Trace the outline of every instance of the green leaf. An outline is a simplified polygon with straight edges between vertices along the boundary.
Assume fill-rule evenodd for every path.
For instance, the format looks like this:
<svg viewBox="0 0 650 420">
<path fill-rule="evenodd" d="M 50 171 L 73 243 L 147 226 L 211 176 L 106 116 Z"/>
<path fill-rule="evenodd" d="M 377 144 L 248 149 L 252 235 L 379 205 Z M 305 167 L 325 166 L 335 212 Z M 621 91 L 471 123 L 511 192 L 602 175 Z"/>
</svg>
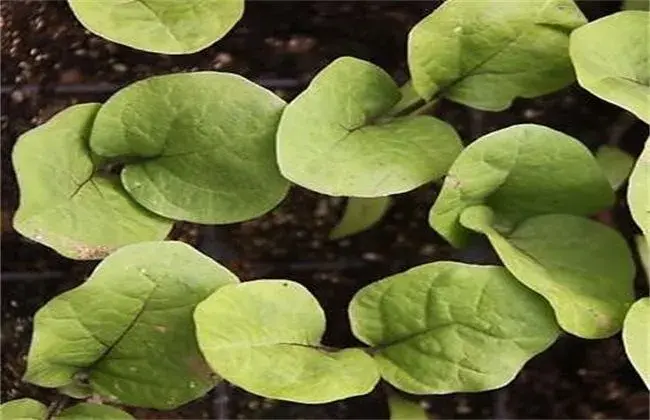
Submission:
<svg viewBox="0 0 650 420">
<path fill-rule="evenodd" d="M 22 399 L 13 400 L 0 405 L 0 418 L 4 420 L 43 420 L 46 418 L 48 410 L 46 406 L 40 402 L 29 398 L 24 398 Z"/>
<path fill-rule="evenodd" d="M 391 205 L 391 198 L 387 196 L 383 197 L 369 198 L 359 198 L 353 197 L 348 199 L 344 213 L 342 218 L 329 234 L 329 239 L 339 239 L 365 231 L 380 221 Z"/>
<path fill-rule="evenodd" d="M 501 233 L 495 225 L 493 211 L 484 205 L 465 209 L 460 220 L 466 227 L 485 234 L 509 271 L 522 283 L 546 298 L 554 309 L 559 324 L 565 331 L 583 338 L 606 338 L 620 331 L 626 312 L 634 300 L 633 287 L 635 268 L 631 252 L 622 236 L 616 231 L 600 223 L 577 216 L 557 214 L 544 215 L 530 218 L 522 222 L 509 233 Z"/>
<path fill-rule="evenodd" d="M 630 361 L 645 383 L 648 388 L 650 388 L 650 330 L 648 326 L 648 320 L 650 320 L 650 297 L 645 297 L 635 302 L 631 307 L 625 319 L 622 335 L 625 349 L 628 357 Z"/>
<path fill-rule="evenodd" d="M 446 123 L 429 116 L 408 116 L 392 119 L 387 117 L 402 95 L 399 88 L 385 71 L 370 63 L 350 57 L 343 57 L 334 61 L 317 75 L 306 90 L 288 105 L 282 117 L 278 131 L 278 160 L 280 169 L 286 178 L 308 189 L 333 196 L 365 197 L 384 196 L 408 191 L 440 177 L 444 174 L 460 151 L 462 146 L 454 129 Z"/>
<path fill-rule="evenodd" d="M 598 150 L 595 156 L 610 184 L 614 190 L 618 190 L 626 180 L 630 174 L 634 165 L 634 159 L 631 155 L 616 147 L 606 145 L 602 145 Z"/>
<path fill-rule="evenodd" d="M 489 266 L 475 266 L 452 262 L 437 262 L 416 267 L 367 286 L 355 295 L 348 309 L 354 335 L 365 343 L 375 347 L 374 355 L 383 378 L 396 387 L 406 392 L 416 394 L 439 394 L 483 391 L 498 388 L 511 381 L 526 361 L 552 344 L 560 333 L 552 311 L 543 298 L 518 283 L 503 267 Z"/>
<path fill-rule="evenodd" d="M 448 0 L 411 30 L 408 42 L 408 62 L 415 88 L 423 98 L 443 97 L 481 110 L 498 111 L 506 109 L 516 97 L 532 98 L 558 90 L 572 83 L 575 78 L 568 53 L 569 35 L 572 30 L 586 23 L 585 18 L 572 0 L 533 0 L 521 1 L 499 0 Z"/>
<path fill-rule="evenodd" d="M 192 318 L 194 307 L 221 286 L 237 282 L 237 278 L 225 268 L 181 242 L 149 242 L 123 247 L 104 260 L 84 284 L 55 298 L 37 312 L 34 321 L 34 335 L 28 356 L 25 380 L 44 387 L 62 387 L 78 381 L 88 382 L 95 393 L 124 404 L 161 409 L 172 409 L 202 396 L 214 385 L 215 381 L 197 346 Z"/>
<path fill-rule="evenodd" d="M 631 215 L 646 237 L 650 237 L 650 137 L 646 142 L 643 150 L 637 161 L 633 170 L 628 184 L 627 199 Z"/>
<path fill-rule="evenodd" d="M 56 416 L 56 419 L 74 420 L 103 419 L 109 420 L 114 419 L 134 419 L 134 417 L 127 413 L 119 409 L 112 406 L 88 403 L 80 403 L 72 407 L 65 409 L 60 415 Z"/>
<path fill-rule="evenodd" d="M 209 364 L 221 377 L 252 393 L 266 397 L 311 404 L 328 402 L 371 392 L 379 379 L 374 360 L 360 349 L 331 350 L 323 347 L 319 342 L 325 330 L 325 316 L 316 299 L 302 286 L 297 283 L 285 280 L 259 280 L 223 288 L 198 305 L 194 315 L 199 345 Z"/>
<path fill-rule="evenodd" d="M 71 107 L 58 114 L 45 124 L 22 135 L 14 148 L 12 157 L 20 191 L 20 204 L 14 219 L 14 228 L 23 235 L 52 248 L 68 258 L 81 259 L 100 259 L 119 247 L 136 242 L 164 239 L 174 223 L 151 213 L 133 201 L 121 186 L 119 180 L 104 176 L 98 172 L 99 161 L 88 150 L 88 137 L 100 104 L 84 104 Z"/>
<path fill-rule="evenodd" d="M 554 213 L 581 215 L 590 215 L 612 205 L 614 201 L 614 193 L 597 162 L 586 147 L 576 140 L 562 133 L 543 126 L 523 124 L 496 131 L 482 137 L 466 148 L 450 169 L 440 193 L 429 215 L 429 224 L 440 234 L 456 247 L 466 243 L 468 233 L 459 222 L 460 215 L 465 208 L 485 203 L 495 211 L 499 223 L 511 225 L 529 217 L 541 214 Z"/>
<path fill-rule="evenodd" d="M 181 1 L 157 0 L 135 0 L 131 1 L 115 0 L 90 1 L 86 0 L 68 0 L 69 4 L 78 20 L 91 32 L 108 40 L 137 49 L 152 52 L 170 54 L 188 54 L 202 50 L 226 35 L 244 13 L 244 0 L 203 0 Z"/>
<path fill-rule="evenodd" d="M 129 86 L 111 97 L 98 113 L 92 132 L 90 144 L 93 151 L 104 157 L 124 160 L 126 164 L 121 173 L 122 182 L 131 196 L 149 210 L 168 218 L 208 224 L 225 224 L 251 219 L 268 212 L 282 200 L 288 191 L 288 182 L 282 178 L 277 166 L 275 151 L 275 132 L 285 103 L 272 93 L 237 75 L 213 71 L 152 77 Z"/>
<path fill-rule="evenodd" d="M 623 11 L 597 20 L 575 31 L 571 36 L 570 53 L 576 72 L 578 81 L 582 87 L 600 98 L 617 105 L 631 112 L 650 125 L 650 30 L 650 13 L 643 11 Z"/>
<path fill-rule="evenodd" d="M 417 402 L 409 400 L 393 392 L 388 395 L 388 401 L 390 416 L 390 420 L 427 420 L 428 417 L 425 409 L 420 406 Z"/>
</svg>

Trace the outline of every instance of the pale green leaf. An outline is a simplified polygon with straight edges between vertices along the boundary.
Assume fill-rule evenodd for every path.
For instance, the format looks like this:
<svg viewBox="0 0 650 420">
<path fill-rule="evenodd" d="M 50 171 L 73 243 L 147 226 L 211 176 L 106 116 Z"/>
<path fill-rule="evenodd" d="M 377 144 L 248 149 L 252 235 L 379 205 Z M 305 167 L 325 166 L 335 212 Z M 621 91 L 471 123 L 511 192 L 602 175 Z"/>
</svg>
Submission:
<svg viewBox="0 0 650 420">
<path fill-rule="evenodd" d="M 628 186 L 627 199 L 630 211 L 633 218 L 642 231 L 646 238 L 650 237 L 650 139 L 648 139 L 645 144 L 644 148 L 636 163 L 629 180 Z"/>
<path fill-rule="evenodd" d="M 68 0 L 69 4 L 78 20 L 91 32 L 111 41 L 145 51 L 169 54 L 187 54 L 200 51 L 224 36 L 242 16 L 244 9 L 244 0 L 193 0 L 189 1 L 161 0 L 103 0 L 99 1 L 87 0 Z"/>
<path fill-rule="evenodd" d="M 606 145 L 602 145 L 597 151 L 595 156 L 610 184 L 614 190 L 618 190 L 620 187 L 626 180 L 630 174 L 634 165 L 634 159 L 631 155 L 616 147 Z"/>
<path fill-rule="evenodd" d="M 353 197 L 348 199 L 342 218 L 329 234 L 329 239 L 339 239 L 359 233 L 368 229 L 380 221 L 389 208 L 391 203 L 391 198 L 387 196 L 383 197 L 369 198 L 359 198 Z"/>
<path fill-rule="evenodd" d="M 390 420 L 427 420 L 428 418 L 426 411 L 421 405 L 414 401 L 409 400 L 393 392 L 388 395 L 388 401 L 390 416 Z"/>
<path fill-rule="evenodd" d="M 530 218 L 522 222 L 509 233 L 501 233 L 494 225 L 494 214 L 487 206 L 470 207 L 462 213 L 461 222 L 467 227 L 486 235 L 506 267 L 521 282 L 547 299 L 553 308 L 559 324 L 565 331 L 583 338 L 606 338 L 620 331 L 626 312 L 634 300 L 633 287 L 635 267 L 631 252 L 622 236 L 616 231 L 603 224 L 579 216 L 556 214 L 544 215 Z"/>
<path fill-rule="evenodd" d="M 628 358 L 643 380 L 648 388 L 650 388 L 650 297 L 645 297 L 635 302 L 631 307 L 625 319 L 622 336 L 625 348 Z"/>
<path fill-rule="evenodd" d="M 54 419 L 77 420 L 100 420 L 107 419 L 105 420 L 118 419 L 134 419 L 134 417 L 127 413 L 117 408 L 108 405 L 104 405 L 88 403 L 80 403 L 64 410 Z"/>
<path fill-rule="evenodd" d="M 501 0 L 448 0 L 411 30 L 408 43 L 408 61 L 414 86 L 423 98 L 443 97 L 482 110 L 497 111 L 506 109 L 516 97 L 530 98 L 549 93 L 562 88 L 573 82 L 575 77 L 568 54 L 569 36 L 572 30 L 586 23 L 586 19 L 572 0 L 531 0 L 523 1 Z"/>
<path fill-rule="evenodd" d="M 97 114 L 90 140 L 91 149 L 101 156 L 126 161 L 121 177 L 125 188 L 134 199 L 153 212 L 172 219 L 209 224 L 233 223 L 254 218 L 268 212 L 282 200 L 288 191 L 288 183 L 281 175 L 277 166 L 275 150 L 275 134 L 284 102 L 272 93 L 237 75 L 213 71 L 152 77 L 131 85 L 112 96 Z"/>
<path fill-rule="evenodd" d="M 571 36 L 570 53 L 580 85 L 596 96 L 615 104 L 631 112 L 646 123 L 650 123 L 650 14 L 646 11 L 624 11 L 599 19 L 575 31 Z"/>
<path fill-rule="evenodd" d="M 302 286 L 297 283 L 285 280 L 259 280 L 222 288 L 196 307 L 195 316 L 199 345 L 209 364 L 221 377 L 250 392 L 264 397 L 306 403 L 322 403 L 365 394 L 371 391 L 380 379 L 374 361 L 361 349 L 350 349 L 336 350 L 324 348 L 319 342 L 325 330 L 325 316 L 316 299 Z"/>
<path fill-rule="evenodd" d="M 282 117 L 278 131 L 278 160 L 281 171 L 288 179 L 308 189 L 333 196 L 372 197 L 384 196 L 408 191 L 440 177 L 444 174 L 460 151 L 462 146 L 454 129 L 445 122 L 429 116 L 408 116 L 391 119 L 387 116 L 398 103 L 402 95 L 399 88 L 386 72 L 371 63 L 349 57 L 343 57 L 334 61 L 317 75 L 306 90 L 288 105 Z"/>
<path fill-rule="evenodd" d="M 102 262 L 84 284 L 53 299 L 38 311 L 34 320 L 34 334 L 27 361 L 26 381 L 45 387 L 62 387 L 80 380 L 89 383 L 95 393 L 124 404 L 162 409 L 171 409 L 204 395 L 214 385 L 215 380 L 200 353 L 196 341 L 192 315 L 195 306 L 221 286 L 238 281 L 234 274 L 182 242 L 149 242 L 124 247 L 112 254 Z"/>
<path fill-rule="evenodd" d="M 487 134 L 468 146 L 454 163 L 445 179 L 443 187 L 429 215 L 429 224 L 440 234 L 456 247 L 466 243 L 468 233 L 459 222 L 460 213 L 467 207 L 486 203 L 495 211 L 500 223 L 511 225 L 531 216 L 548 213 L 557 213 L 581 215 L 591 215 L 614 204 L 614 193 L 597 162 L 586 147 L 576 140 L 562 133 L 543 126 L 525 124 L 513 126 Z"/>
<path fill-rule="evenodd" d="M 98 173 L 100 163 L 88 150 L 88 137 L 100 104 L 84 104 L 71 107 L 58 114 L 45 124 L 30 131 L 20 137 L 14 149 L 12 157 L 20 192 L 20 204 L 14 219 L 14 227 L 21 234 L 50 247 L 68 258 L 81 259 L 100 259 L 119 247 L 135 242 L 164 239 L 174 223 L 148 211 L 133 201 L 123 189 L 118 179 Z"/>
<path fill-rule="evenodd" d="M 523 286 L 502 267 L 490 266 L 475 266 L 452 262 L 438 262 L 420 266 L 369 285 L 357 293 L 350 304 L 349 313 L 353 334 L 363 342 L 374 347 L 374 355 L 383 378 L 396 387 L 406 392 L 416 394 L 443 394 L 455 392 L 475 392 L 499 388 L 512 380 L 526 361 L 552 344 L 560 333 L 552 311 L 542 297 Z"/>
<path fill-rule="evenodd" d="M 29 398 L 24 398 L 7 402 L 0 405 L 0 419 L 5 420 L 43 420 L 46 418 L 48 410 L 46 406 L 40 402 Z"/>
</svg>

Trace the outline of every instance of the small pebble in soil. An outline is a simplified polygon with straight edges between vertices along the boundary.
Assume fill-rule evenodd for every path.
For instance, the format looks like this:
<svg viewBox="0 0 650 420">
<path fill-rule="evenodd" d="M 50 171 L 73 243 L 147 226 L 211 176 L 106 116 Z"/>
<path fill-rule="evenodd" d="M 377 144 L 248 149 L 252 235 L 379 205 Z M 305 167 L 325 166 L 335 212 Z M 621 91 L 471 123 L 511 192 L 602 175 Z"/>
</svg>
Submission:
<svg viewBox="0 0 650 420">
<path fill-rule="evenodd" d="M 376 253 L 370 252 L 366 252 L 362 254 L 362 258 L 365 260 L 370 261 L 380 261 L 383 259 L 382 256 Z"/>
<path fill-rule="evenodd" d="M 459 414 L 464 415 L 468 414 L 472 412 L 472 408 L 468 405 L 468 403 L 467 399 L 461 397 L 458 399 L 458 403 L 456 408 L 456 412 Z"/>
<path fill-rule="evenodd" d="M 116 63 L 112 65 L 113 70 L 119 73 L 125 73 L 128 69 L 128 68 L 125 64 L 121 63 Z"/>
</svg>

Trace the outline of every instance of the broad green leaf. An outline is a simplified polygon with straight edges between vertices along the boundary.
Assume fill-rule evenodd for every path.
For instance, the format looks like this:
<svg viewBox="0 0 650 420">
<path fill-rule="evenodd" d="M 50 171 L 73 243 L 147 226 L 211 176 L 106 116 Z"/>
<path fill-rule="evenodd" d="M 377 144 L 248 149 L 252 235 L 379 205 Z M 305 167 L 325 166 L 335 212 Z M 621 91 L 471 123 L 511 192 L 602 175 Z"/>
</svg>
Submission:
<svg viewBox="0 0 650 420">
<path fill-rule="evenodd" d="M 646 238 L 650 237 L 650 138 L 645 143 L 644 149 L 638 159 L 632 172 L 628 185 L 627 198 L 630 211 L 633 218 L 644 234 Z"/>
<path fill-rule="evenodd" d="M 244 8 L 244 0 L 193 0 L 189 1 L 151 0 L 103 0 L 99 1 L 87 0 L 67 0 L 75 15 L 85 28 L 97 35 L 111 41 L 144 51 L 169 54 L 188 54 L 202 50 L 226 35 L 243 14 Z"/>
<path fill-rule="evenodd" d="M 339 222 L 332 230 L 329 235 L 329 239 L 338 239 L 356 234 L 368 229 L 380 221 L 389 208 L 391 203 L 391 198 L 387 196 L 382 197 L 370 198 L 359 198 L 353 197 L 348 199 L 343 216 Z"/>
<path fill-rule="evenodd" d="M 251 219 L 268 212 L 282 200 L 288 191 L 288 182 L 282 178 L 277 166 L 275 150 L 275 132 L 285 103 L 272 93 L 237 75 L 213 71 L 152 77 L 136 83 L 118 92 L 99 111 L 93 127 L 90 143 L 92 151 L 104 157 L 124 160 L 126 164 L 121 173 L 122 182 L 131 196 L 143 206 L 156 213 L 169 218 L 207 224 L 226 224 Z"/>
<path fill-rule="evenodd" d="M 648 241 L 646 237 L 641 235 L 636 235 L 635 240 L 641 264 L 646 274 L 646 278 L 650 285 L 650 247 Z"/>
<path fill-rule="evenodd" d="M 113 419 L 134 419 L 134 417 L 127 413 L 117 408 L 108 405 L 104 405 L 88 403 L 80 403 L 61 412 L 55 419 L 76 420 L 104 419 L 108 420 Z"/>
<path fill-rule="evenodd" d="M 481 110 L 498 111 L 506 109 L 516 97 L 530 98 L 556 91 L 572 83 L 575 78 L 568 52 L 569 36 L 572 30 L 586 23 L 586 19 L 572 0 L 531 0 L 523 1 L 501 0 L 448 0 L 411 30 L 408 42 L 408 61 L 414 86 L 421 96 L 427 100 L 440 96 Z"/>
<path fill-rule="evenodd" d="M 83 379 L 89 383 L 95 393 L 124 404 L 161 409 L 171 409 L 204 395 L 214 385 L 215 380 L 200 353 L 196 341 L 192 315 L 195 306 L 221 286 L 238 281 L 234 274 L 182 242 L 149 242 L 124 247 L 112 254 L 102 262 L 84 284 L 55 298 L 37 312 L 34 321 L 34 334 L 28 356 L 25 380 L 44 387 L 62 387 Z"/>
<path fill-rule="evenodd" d="M 523 286 L 502 267 L 490 266 L 475 266 L 452 262 L 437 262 L 416 267 L 367 286 L 355 295 L 349 307 L 350 321 L 354 335 L 365 343 L 374 347 L 374 354 L 382 377 L 394 386 L 406 392 L 416 394 L 443 394 L 455 392 L 474 392 L 499 388 L 512 380 L 526 361 L 552 344 L 560 333 L 552 311 L 542 297 Z"/>
<path fill-rule="evenodd" d="M 259 280 L 223 288 L 198 305 L 194 314 L 199 345 L 209 364 L 219 376 L 248 391 L 265 397 L 305 403 L 321 403 L 369 393 L 380 379 L 374 361 L 363 350 L 354 348 L 338 350 L 324 348 L 319 342 L 325 330 L 325 316 L 316 299 L 302 286 L 297 283 L 285 280 Z"/>
<path fill-rule="evenodd" d="M 428 418 L 426 410 L 415 401 L 408 400 L 398 394 L 393 392 L 388 395 L 388 401 L 390 416 L 390 420 L 427 420 Z"/>
<path fill-rule="evenodd" d="M 40 402 L 29 398 L 24 398 L 7 402 L 0 405 L 0 418 L 4 420 L 16 420 L 20 419 L 25 420 L 42 420 L 46 419 L 48 408 Z"/>
<path fill-rule="evenodd" d="M 23 235 L 52 248 L 68 258 L 81 259 L 100 259 L 119 247 L 136 242 L 164 239 L 174 223 L 151 213 L 133 201 L 121 186 L 119 180 L 101 175 L 98 171 L 100 162 L 88 150 L 88 137 L 100 104 L 84 104 L 71 107 L 58 114 L 45 124 L 26 133 L 19 138 L 12 155 L 20 192 L 20 205 L 15 215 L 14 228 Z"/>
<path fill-rule="evenodd" d="M 391 119 L 387 116 L 399 102 L 402 95 L 399 88 L 386 72 L 371 63 L 349 57 L 343 57 L 334 61 L 317 75 L 306 90 L 290 103 L 283 114 L 278 130 L 278 160 L 280 169 L 286 178 L 308 189 L 333 196 L 372 197 L 384 196 L 408 191 L 442 176 L 461 150 L 461 143 L 454 129 L 446 123 L 430 116 L 408 116 Z"/>
<path fill-rule="evenodd" d="M 650 298 L 646 297 L 635 302 L 631 307 L 625 319 L 622 336 L 626 352 L 630 361 L 649 389 L 650 387 Z"/>
<path fill-rule="evenodd" d="M 622 236 L 616 231 L 602 224 L 582 217 L 558 214 L 542 215 L 525 220 L 507 234 L 498 231 L 494 224 L 494 214 L 487 206 L 475 206 L 464 211 L 461 218 L 462 223 L 469 228 L 485 234 L 509 271 L 521 282 L 548 300 L 555 312 L 559 324 L 566 331 L 579 337 L 592 339 L 609 337 L 620 331 L 626 312 L 634 300 L 633 285 L 635 268 L 630 249 Z"/>
<path fill-rule="evenodd" d="M 610 184 L 615 191 L 624 183 L 630 174 L 634 165 L 634 158 L 622 150 L 616 147 L 606 145 L 602 145 L 598 150 L 595 156 Z"/>
<path fill-rule="evenodd" d="M 614 204 L 614 193 L 597 162 L 586 147 L 576 140 L 562 133 L 543 126 L 524 124 L 513 126 L 487 134 L 468 146 L 454 163 L 445 179 L 443 187 L 429 215 L 429 224 L 439 233 L 455 246 L 462 246 L 466 241 L 468 232 L 459 222 L 460 215 L 465 208 L 485 203 L 495 211 L 500 223 L 511 225 L 532 216 L 549 213 L 591 215 Z"/>
<path fill-rule="evenodd" d="M 579 83 L 584 88 L 600 98 L 617 105 L 631 112 L 650 125 L 650 14 L 646 11 L 624 11 L 599 19 L 575 31 L 571 36 L 570 53 Z"/>
</svg>

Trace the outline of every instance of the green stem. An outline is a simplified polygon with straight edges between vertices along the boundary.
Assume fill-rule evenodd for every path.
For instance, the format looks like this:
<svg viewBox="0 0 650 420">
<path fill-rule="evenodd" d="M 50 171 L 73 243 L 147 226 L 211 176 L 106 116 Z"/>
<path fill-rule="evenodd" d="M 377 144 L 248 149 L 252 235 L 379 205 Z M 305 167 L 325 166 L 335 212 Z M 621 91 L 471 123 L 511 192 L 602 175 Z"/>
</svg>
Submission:
<svg viewBox="0 0 650 420">
<path fill-rule="evenodd" d="M 437 101 L 434 99 L 428 102 L 422 99 L 417 93 L 413 87 L 411 79 L 399 88 L 402 96 L 400 101 L 384 116 L 390 118 L 412 115 L 421 115 L 431 110 L 435 105 Z"/>
<path fill-rule="evenodd" d="M 401 98 L 399 102 L 385 115 L 388 117 L 396 117 L 410 114 L 409 111 L 420 106 L 424 102 L 419 96 L 414 89 L 411 81 L 409 79 L 404 85 L 400 87 Z"/>
<path fill-rule="evenodd" d="M 426 102 L 416 109 L 409 113 L 409 115 L 421 115 L 425 114 L 433 109 L 434 109 L 437 104 L 437 100 L 435 99 L 430 100 L 432 101 Z"/>
</svg>

